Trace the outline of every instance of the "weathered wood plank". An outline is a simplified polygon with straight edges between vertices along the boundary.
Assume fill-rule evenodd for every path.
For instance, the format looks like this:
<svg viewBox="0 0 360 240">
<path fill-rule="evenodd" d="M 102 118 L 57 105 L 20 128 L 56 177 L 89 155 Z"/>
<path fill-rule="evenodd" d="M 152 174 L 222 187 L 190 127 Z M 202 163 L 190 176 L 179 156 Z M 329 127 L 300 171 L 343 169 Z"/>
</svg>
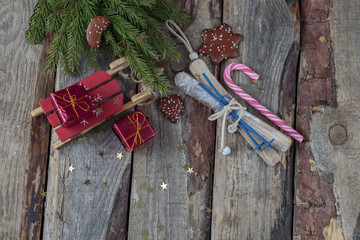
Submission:
<svg viewBox="0 0 360 240">
<path fill-rule="evenodd" d="M 211 209 L 212 181 L 212 174 L 214 154 L 215 130 L 215 125 L 206 119 L 211 114 L 209 110 L 177 89 L 173 91 L 185 98 L 185 110 L 179 122 L 174 124 L 164 118 L 154 103 L 144 111 L 151 113 L 150 121 L 157 135 L 150 143 L 146 144 L 144 149 L 134 152 L 133 175 L 131 197 L 129 227 L 129 239 L 210 239 L 210 231 L 211 214 L 207 212 L 207 208 Z M 202 29 L 214 27 L 221 22 L 217 19 L 213 19 L 209 6 L 212 1 L 181 1 L 181 6 L 191 14 L 192 22 L 186 26 L 185 31 L 195 50 L 199 47 L 201 42 L 200 35 Z M 188 55 L 184 50 L 184 61 L 173 68 L 179 71 L 184 69 L 189 60 Z M 195 172 L 190 176 L 183 167 L 190 166 Z M 163 181 L 168 185 L 168 190 L 162 190 L 160 186 Z M 169 76 L 173 81 L 173 76 L 169 72 Z"/>
<path fill-rule="evenodd" d="M 111 129 L 111 125 L 130 112 L 126 112 L 85 134 L 89 140 L 81 144 L 77 139 L 58 150 L 52 150 L 49 162 L 46 208 L 45 207 L 44 239 L 125 239 L 126 235 L 130 179 L 131 154 L 127 152 L 125 158 L 121 160 L 117 158 L 117 153 L 125 152 L 120 142 Z M 65 76 L 62 71 L 57 71 L 56 82 L 56 89 L 62 89 L 94 72 L 88 69 L 76 77 Z M 125 102 L 129 101 L 128 93 L 135 88 L 135 84 L 128 79 L 121 79 L 119 83 L 125 96 Z M 112 61 L 101 59 L 100 69 L 108 69 L 107 64 Z M 52 138 L 52 145 L 59 139 L 53 131 Z M 76 168 L 72 173 L 68 171 L 70 164 Z M 103 157 L 99 156 L 100 151 L 105 152 Z"/>
<path fill-rule="evenodd" d="M 32 13 L 35 1 L 17 1 L 2 2 L 0 32 L 0 113 L 1 117 L 0 126 L 0 134 L 1 138 L 0 145 L 1 160 L 0 169 L 0 239 L 38 239 L 40 235 L 43 207 L 43 199 L 41 195 L 44 189 L 50 128 L 46 123 L 45 117 L 32 120 L 29 113 L 38 102 L 42 98 L 52 89 L 52 76 L 48 76 L 43 72 L 46 49 L 46 45 L 30 46 L 25 41 L 25 32 L 28 26 L 28 19 Z"/>
<path fill-rule="evenodd" d="M 232 147 L 232 154 L 226 157 L 216 151 L 214 186 L 212 239 L 291 239 L 292 213 L 292 179 L 293 175 L 292 150 L 282 156 L 282 163 L 272 168 L 268 166 L 255 154 L 251 152 L 249 146 L 239 134 L 227 135 L 226 145 Z M 234 32 L 242 34 L 244 38 L 239 47 L 240 56 L 236 59 L 225 62 L 228 63 L 237 61 L 248 65 L 260 75 L 259 81 L 252 85 L 244 73 L 236 72 L 232 74 L 233 80 L 272 111 L 279 114 L 291 125 L 294 119 L 294 101 L 296 81 L 296 69 L 299 49 L 298 14 L 299 9 L 296 1 L 288 3 L 279 0 L 269 1 L 262 0 L 252 1 L 243 0 L 239 1 L 224 1 L 223 12 L 223 22 L 229 24 Z M 265 120 L 258 112 L 248 106 L 248 110 Z M 222 63 L 222 70 L 226 65 Z M 244 103 L 239 97 L 239 102 Z M 288 97 L 288 102 L 284 103 Z"/>
<path fill-rule="evenodd" d="M 302 28 L 303 49 L 301 55 L 299 83 L 297 124 L 304 134 L 306 141 L 298 146 L 296 161 L 296 194 L 295 225 L 294 237 L 298 239 L 360 239 L 359 209 L 360 203 L 360 188 L 358 183 L 360 179 L 359 146 L 359 106 L 358 101 L 360 96 L 359 91 L 360 84 L 358 67 L 360 63 L 359 52 L 360 30 L 358 26 L 358 17 L 360 13 L 360 4 L 357 0 L 334 1 L 330 4 L 329 0 L 315 1 L 308 1 L 302 0 L 303 7 L 302 14 L 304 21 Z"/>
</svg>

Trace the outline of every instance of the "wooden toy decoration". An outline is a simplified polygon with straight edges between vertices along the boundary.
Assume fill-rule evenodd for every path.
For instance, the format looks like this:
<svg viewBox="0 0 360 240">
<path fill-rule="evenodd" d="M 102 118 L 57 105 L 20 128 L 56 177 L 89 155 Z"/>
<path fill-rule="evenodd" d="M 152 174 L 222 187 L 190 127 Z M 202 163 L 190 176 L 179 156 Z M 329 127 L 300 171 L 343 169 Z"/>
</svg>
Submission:
<svg viewBox="0 0 360 240">
<path fill-rule="evenodd" d="M 280 155 L 276 152 L 275 148 L 285 153 L 290 147 L 292 143 L 292 139 L 276 129 L 246 111 L 223 87 L 216 78 L 210 71 L 204 61 L 198 59 L 198 55 L 192 48 L 188 39 L 178 26 L 172 21 L 167 21 L 167 26 L 169 30 L 183 42 L 190 53 L 189 57 L 191 61 L 189 68 L 195 79 L 185 73 L 179 73 L 176 77 L 176 84 L 188 94 L 211 108 L 216 113 L 209 117 L 209 120 L 214 120 L 222 118 L 222 132 L 220 142 L 220 150 L 224 156 L 230 153 L 230 148 L 224 145 L 224 133 L 226 119 L 232 123 L 227 130 L 232 133 L 238 130 L 245 139 L 268 165 L 273 166 L 280 161 Z M 177 33 L 171 28 L 173 27 L 179 32 Z"/>
<path fill-rule="evenodd" d="M 123 105 L 123 94 L 118 83 L 112 76 L 129 66 L 126 58 L 120 58 L 110 64 L 111 69 L 105 72 L 100 70 L 72 85 L 64 89 L 51 94 L 51 96 L 40 102 L 40 107 L 30 112 L 33 118 L 43 113 L 45 114 L 60 140 L 54 143 L 53 147 L 57 149 L 70 141 L 82 135 L 111 118 L 143 102 L 151 97 L 151 90 L 146 90 L 131 97 L 131 101 Z"/>
</svg>

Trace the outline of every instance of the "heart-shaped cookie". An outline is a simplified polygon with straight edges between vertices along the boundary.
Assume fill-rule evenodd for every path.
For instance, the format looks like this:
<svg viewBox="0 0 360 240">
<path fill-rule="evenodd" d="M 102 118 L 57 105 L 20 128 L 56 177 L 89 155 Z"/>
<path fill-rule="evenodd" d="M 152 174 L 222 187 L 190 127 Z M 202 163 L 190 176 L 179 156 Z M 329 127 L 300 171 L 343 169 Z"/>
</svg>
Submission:
<svg viewBox="0 0 360 240">
<path fill-rule="evenodd" d="M 169 97 L 163 97 L 159 99 L 158 106 L 164 117 L 170 120 L 171 122 L 176 123 L 179 118 L 184 110 L 184 106 L 183 101 L 180 96 L 176 95 L 173 95 Z"/>
</svg>

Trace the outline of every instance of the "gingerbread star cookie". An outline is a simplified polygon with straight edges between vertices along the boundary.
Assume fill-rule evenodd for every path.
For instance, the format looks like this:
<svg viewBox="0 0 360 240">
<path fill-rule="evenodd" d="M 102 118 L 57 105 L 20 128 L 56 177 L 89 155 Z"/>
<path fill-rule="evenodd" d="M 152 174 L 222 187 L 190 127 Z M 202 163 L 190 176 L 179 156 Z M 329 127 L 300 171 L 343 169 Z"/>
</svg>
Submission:
<svg viewBox="0 0 360 240">
<path fill-rule="evenodd" d="M 213 64 L 217 65 L 223 60 L 229 58 L 234 58 L 238 56 L 238 44 L 242 39 L 242 35 L 235 33 L 231 32 L 231 28 L 225 23 L 212 30 L 213 29 L 204 29 L 201 34 L 203 42 L 198 51 L 200 55 L 204 55 L 210 57 Z"/>
</svg>

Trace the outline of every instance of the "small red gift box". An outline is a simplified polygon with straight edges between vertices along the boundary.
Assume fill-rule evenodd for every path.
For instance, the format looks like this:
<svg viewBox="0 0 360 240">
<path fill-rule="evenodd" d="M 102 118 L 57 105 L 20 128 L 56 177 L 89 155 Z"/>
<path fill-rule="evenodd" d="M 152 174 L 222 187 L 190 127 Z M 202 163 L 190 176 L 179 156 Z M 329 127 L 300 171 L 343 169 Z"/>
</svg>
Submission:
<svg viewBox="0 0 360 240">
<path fill-rule="evenodd" d="M 134 112 L 128 116 L 122 119 L 118 122 L 114 124 L 112 128 L 114 132 L 119 138 L 124 146 L 126 150 L 131 151 L 156 135 L 156 134 L 143 113 L 140 109 Z"/>
<path fill-rule="evenodd" d="M 73 123 L 79 120 L 87 117 L 92 115 L 94 109 L 92 104 L 82 83 L 77 83 L 67 88 L 63 89 L 51 94 L 51 99 L 58 116 L 64 127 L 70 126 Z"/>
</svg>

